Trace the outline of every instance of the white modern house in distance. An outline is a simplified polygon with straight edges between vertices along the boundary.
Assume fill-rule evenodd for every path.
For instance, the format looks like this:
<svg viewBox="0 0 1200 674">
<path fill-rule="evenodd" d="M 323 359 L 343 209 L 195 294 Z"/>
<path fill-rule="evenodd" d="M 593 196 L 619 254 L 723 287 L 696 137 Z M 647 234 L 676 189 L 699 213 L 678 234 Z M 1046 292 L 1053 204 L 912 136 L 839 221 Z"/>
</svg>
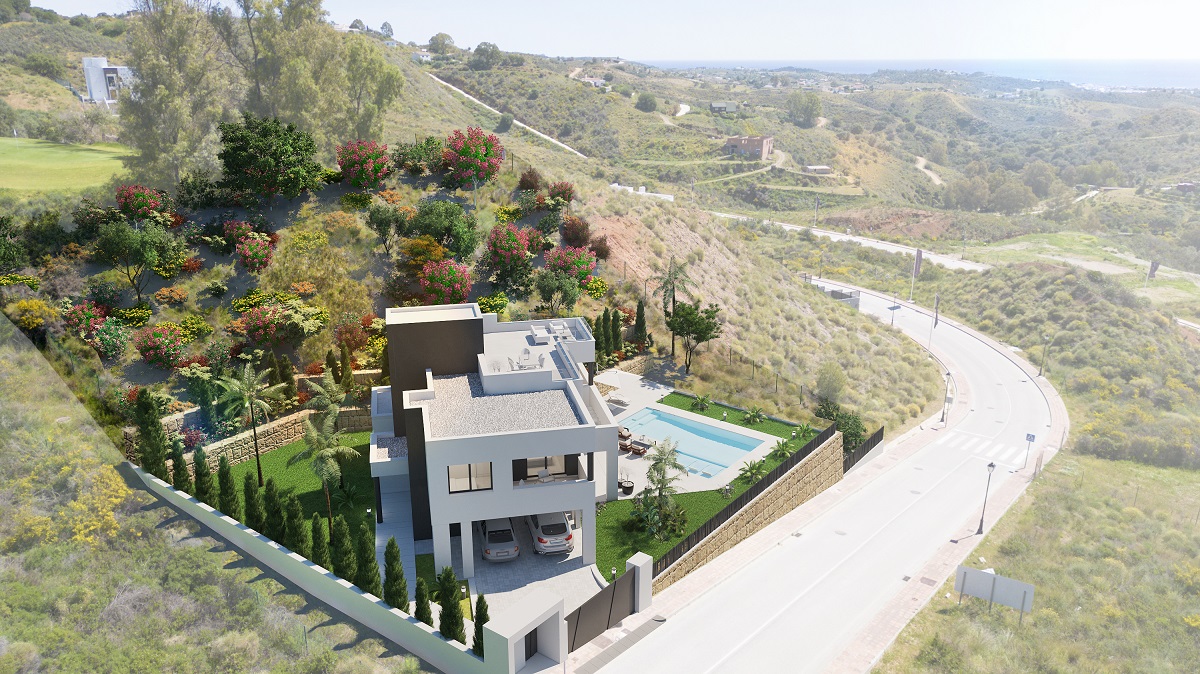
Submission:
<svg viewBox="0 0 1200 674">
<path fill-rule="evenodd" d="M 524 516 L 558 511 L 574 514 L 573 537 L 585 564 L 595 562 L 595 502 L 617 499 L 618 426 L 592 380 L 595 370 L 595 341 L 585 320 L 579 318 L 506 322 L 472 304 L 387 309 L 386 314 L 390 386 L 372 389 L 372 436 L 370 464 L 376 487 L 377 522 L 408 515 L 410 505 L 413 537 L 418 541 L 432 539 L 436 568 L 452 564 L 454 537 L 459 537 L 464 577 L 474 577 L 474 524 L 485 519 L 509 517 L 518 522 Z"/>
<path fill-rule="evenodd" d="M 132 69 L 124 66 L 110 66 L 106 57 L 84 57 L 81 62 L 87 89 L 87 101 L 101 103 L 109 103 L 117 101 L 121 89 L 128 89 L 132 85 L 133 79 Z"/>
</svg>

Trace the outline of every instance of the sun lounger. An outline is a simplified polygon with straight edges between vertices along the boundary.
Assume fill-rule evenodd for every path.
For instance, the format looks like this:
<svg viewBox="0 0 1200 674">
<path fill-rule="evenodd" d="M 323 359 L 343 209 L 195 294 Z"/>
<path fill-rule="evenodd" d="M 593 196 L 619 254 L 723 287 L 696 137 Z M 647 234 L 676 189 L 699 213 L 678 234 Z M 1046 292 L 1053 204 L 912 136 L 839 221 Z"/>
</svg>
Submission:
<svg viewBox="0 0 1200 674">
<path fill-rule="evenodd" d="M 627 427 L 621 426 L 618 433 L 620 439 L 627 440 L 632 438 L 632 433 Z"/>
</svg>

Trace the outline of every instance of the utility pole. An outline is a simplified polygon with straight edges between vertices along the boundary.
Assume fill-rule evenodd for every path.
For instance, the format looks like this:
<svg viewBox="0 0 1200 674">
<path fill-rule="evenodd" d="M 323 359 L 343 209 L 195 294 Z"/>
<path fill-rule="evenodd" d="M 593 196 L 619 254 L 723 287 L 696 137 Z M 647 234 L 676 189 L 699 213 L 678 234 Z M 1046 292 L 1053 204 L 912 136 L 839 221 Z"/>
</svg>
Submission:
<svg viewBox="0 0 1200 674">
<path fill-rule="evenodd" d="M 815 201 L 814 224 L 815 227 L 818 223 L 820 203 L 821 204 L 819 196 L 817 196 Z"/>
<path fill-rule="evenodd" d="M 894 327 L 895 316 L 899 308 L 897 296 L 897 292 L 893 290 L 893 303 L 891 319 L 891 326 Z"/>
</svg>

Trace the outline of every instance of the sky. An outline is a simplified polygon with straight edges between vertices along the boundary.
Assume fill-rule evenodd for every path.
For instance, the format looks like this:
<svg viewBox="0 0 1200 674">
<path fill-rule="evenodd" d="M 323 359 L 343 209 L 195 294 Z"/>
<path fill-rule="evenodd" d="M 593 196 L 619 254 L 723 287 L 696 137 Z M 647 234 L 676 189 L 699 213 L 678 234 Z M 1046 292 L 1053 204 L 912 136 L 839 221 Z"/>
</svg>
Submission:
<svg viewBox="0 0 1200 674">
<path fill-rule="evenodd" d="M 451 3 L 396 0 L 324 0 L 331 19 L 342 24 L 361 18 L 371 29 L 389 21 L 398 40 L 424 43 L 436 32 L 447 32 L 463 48 L 489 40 L 504 50 L 559 56 L 616 56 L 637 61 L 690 60 L 885 60 L 976 59 L 982 60 L 1125 59 L 1200 60 L 1200 41 L 1195 38 L 1195 26 L 1200 24 L 1200 2 L 1186 0 L 864 0 L 849 3 L 832 0 L 608 0 L 600 1 L 455 0 Z M 129 0 L 34 0 L 34 4 L 66 14 L 126 11 Z"/>
</svg>

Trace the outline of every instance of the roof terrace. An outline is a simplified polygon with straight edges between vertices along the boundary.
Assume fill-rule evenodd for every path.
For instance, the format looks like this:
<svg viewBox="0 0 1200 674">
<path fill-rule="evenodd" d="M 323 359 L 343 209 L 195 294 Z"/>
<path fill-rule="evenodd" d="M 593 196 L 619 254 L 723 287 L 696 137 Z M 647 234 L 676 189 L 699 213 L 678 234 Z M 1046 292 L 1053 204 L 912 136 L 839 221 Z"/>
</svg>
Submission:
<svg viewBox="0 0 1200 674">
<path fill-rule="evenodd" d="M 479 373 L 433 376 L 433 397 L 429 399 L 416 399 L 411 403 L 425 408 L 432 437 L 470 436 L 586 425 L 584 417 L 578 413 L 566 389 L 556 388 L 528 392 L 485 394 Z"/>
</svg>

